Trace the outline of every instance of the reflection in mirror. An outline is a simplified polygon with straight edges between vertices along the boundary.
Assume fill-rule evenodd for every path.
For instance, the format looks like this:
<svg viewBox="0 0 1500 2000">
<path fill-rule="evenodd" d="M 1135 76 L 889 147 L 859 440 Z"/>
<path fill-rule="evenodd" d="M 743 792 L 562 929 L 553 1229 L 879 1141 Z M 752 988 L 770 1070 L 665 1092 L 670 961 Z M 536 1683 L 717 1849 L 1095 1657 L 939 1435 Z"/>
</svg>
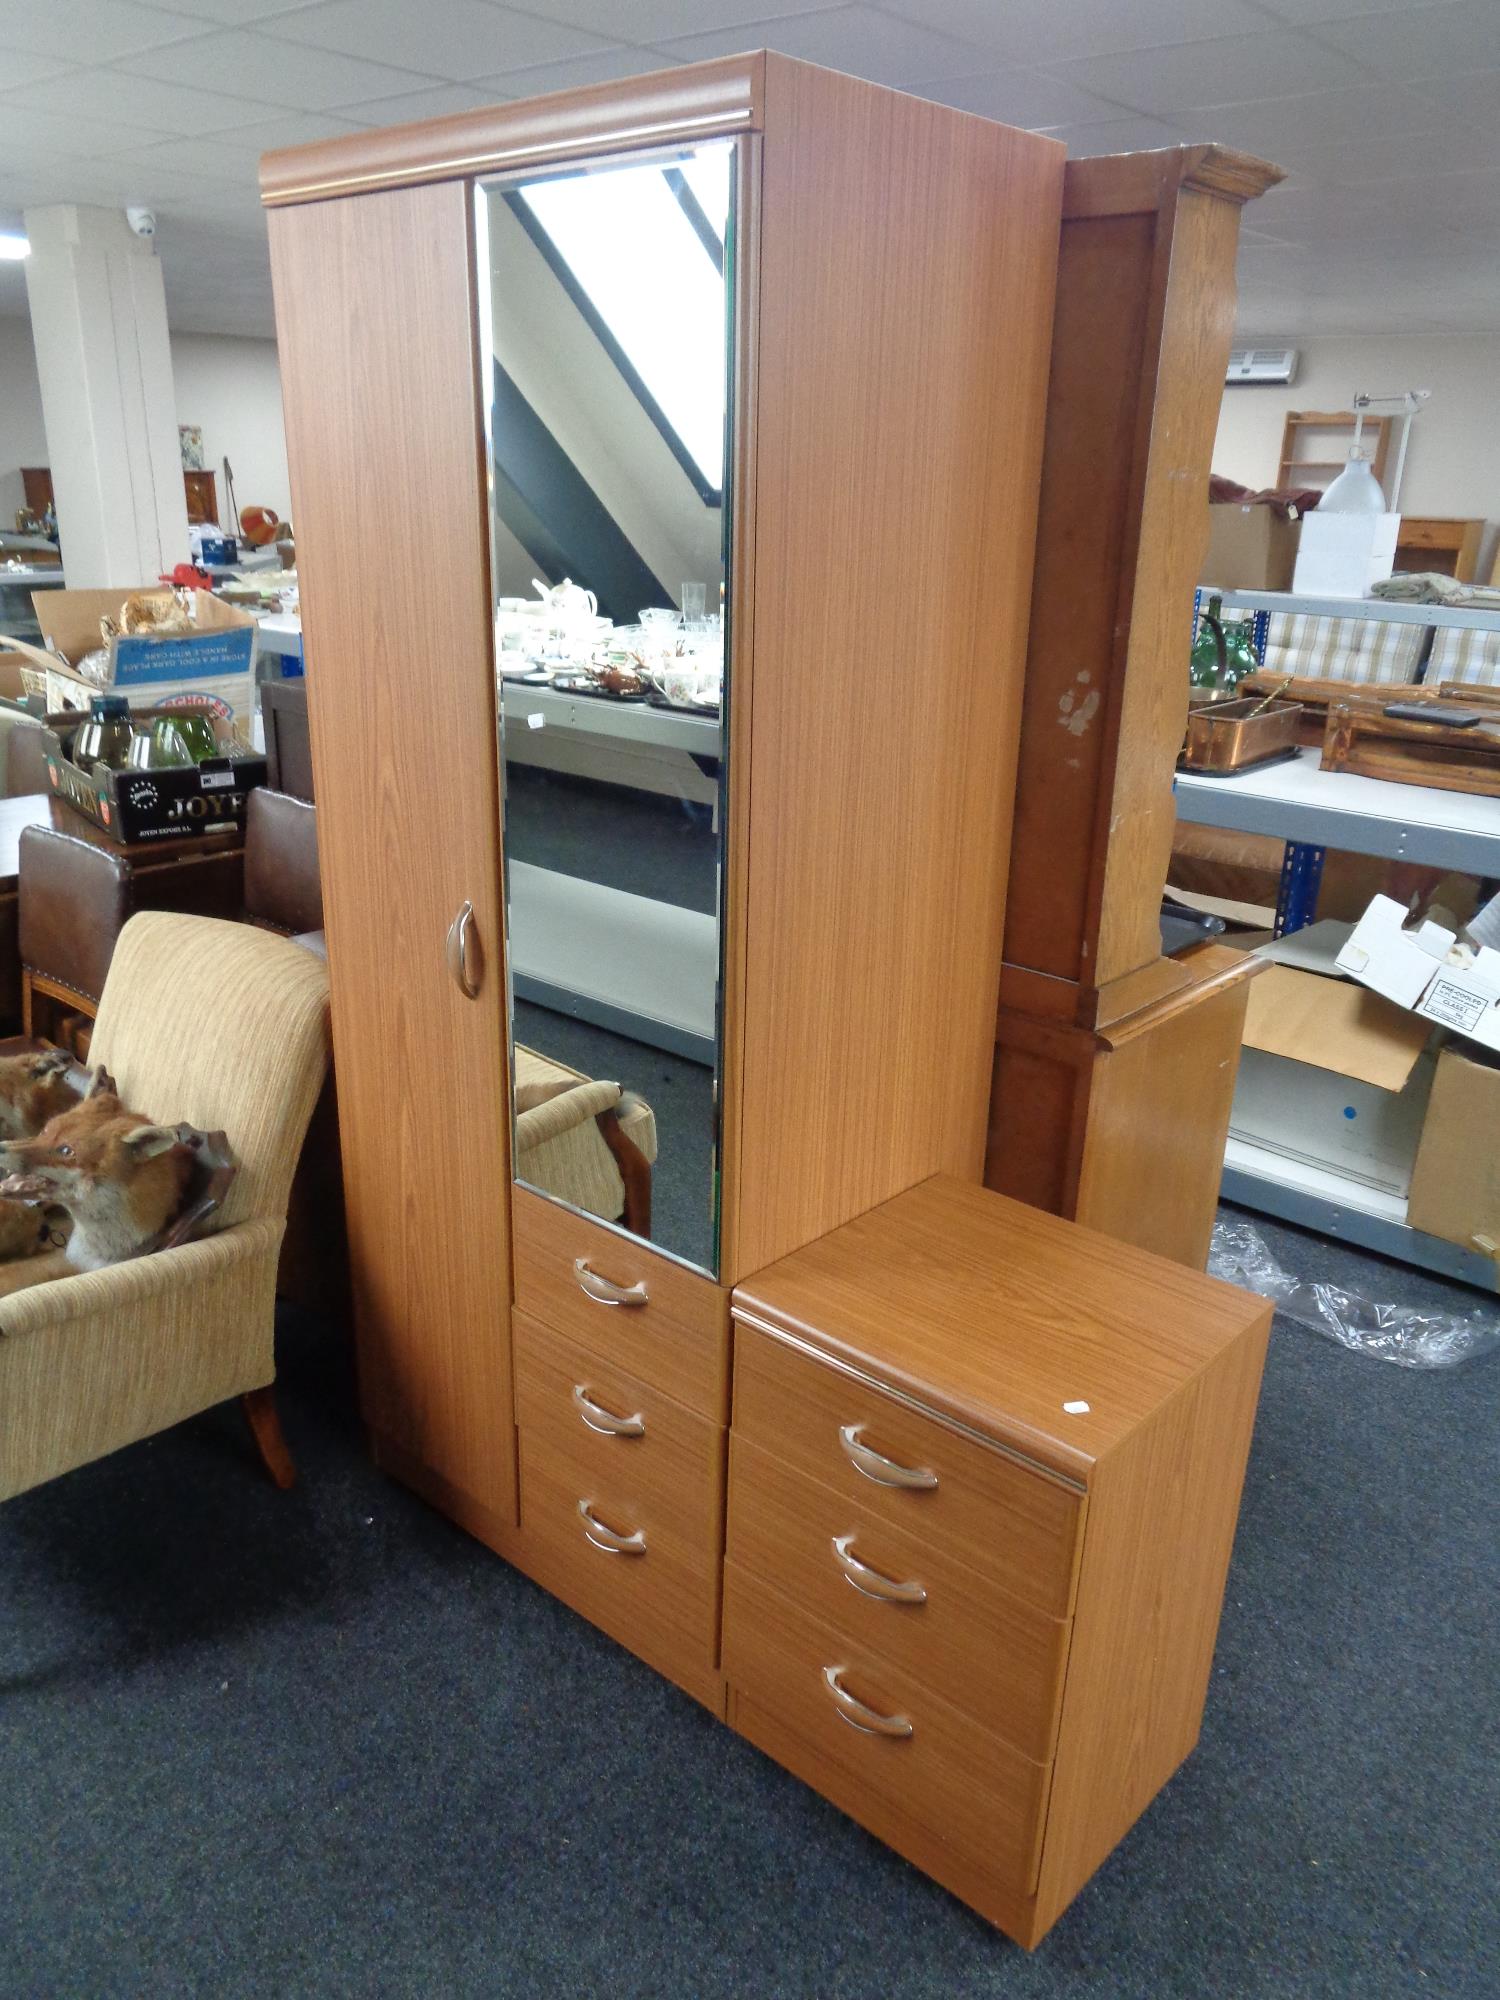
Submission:
<svg viewBox="0 0 1500 2000">
<path fill-rule="evenodd" d="M 720 143 L 652 159 L 486 185 L 480 209 L 481 271 L 487 271 L 491 508 L 515 1110 L 514 1170 L 517 1180 L 712 1272 L 717 1268 L 717 1119 L 725 751 L 725 522 L 733 145 Z"/>
</svg>

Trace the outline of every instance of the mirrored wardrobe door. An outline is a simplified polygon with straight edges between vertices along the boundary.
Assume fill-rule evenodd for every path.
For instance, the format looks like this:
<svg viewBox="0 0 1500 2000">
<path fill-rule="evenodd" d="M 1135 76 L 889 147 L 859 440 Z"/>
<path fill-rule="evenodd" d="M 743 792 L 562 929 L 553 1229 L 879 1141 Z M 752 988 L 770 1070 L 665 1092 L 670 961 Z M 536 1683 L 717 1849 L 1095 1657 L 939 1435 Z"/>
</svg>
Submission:
<svg viewBox="0 0 1500 2000">
<path fill-rule="evenodd" d="M 503 776 L 515 1178 L 542 1194 L 619 1226 L 711 1274 L 717 1270 L 719 1084 L 728 653 L 725 628 L 733 241 L 733 143 L 498 180 L 480 189 L 479 248 L 487 366 L 498 717 Z"/>
</svg>

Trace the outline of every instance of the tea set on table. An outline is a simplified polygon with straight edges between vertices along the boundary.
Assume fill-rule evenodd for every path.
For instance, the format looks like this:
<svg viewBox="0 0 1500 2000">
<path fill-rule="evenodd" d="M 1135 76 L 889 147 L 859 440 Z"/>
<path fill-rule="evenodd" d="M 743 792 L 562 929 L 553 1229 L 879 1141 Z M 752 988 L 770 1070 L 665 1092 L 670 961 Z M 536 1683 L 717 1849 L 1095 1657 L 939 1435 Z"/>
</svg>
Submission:
<svg viewBox="0 0 1500 2000">
<path fill-rule="evenodd" d="M 620 700 L 649 700 L 671 708 L 718 713 L 723 681 L 723 619 L 704 615 L 704 585 L 683 586 L 684 608 L 646 607 L 635 625 L 617 626 L 598 613 L 596 595 L 567 579 L 552 587 L 533 578 L 538 599 L 500 598 L 495 613 L 497 671 L 500 679 Z"/>
</svg>

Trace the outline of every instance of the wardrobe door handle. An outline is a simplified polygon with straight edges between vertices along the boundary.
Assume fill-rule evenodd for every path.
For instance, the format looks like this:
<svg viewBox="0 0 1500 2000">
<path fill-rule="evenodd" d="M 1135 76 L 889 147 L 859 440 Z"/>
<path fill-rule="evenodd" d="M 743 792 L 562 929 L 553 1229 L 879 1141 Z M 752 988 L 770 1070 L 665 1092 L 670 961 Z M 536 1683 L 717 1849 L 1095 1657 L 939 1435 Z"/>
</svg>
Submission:
<svg viewBox="0 0 1500 2000">
<path fill-rule="evenodd" d="M 611 1306 L 640 1307 L 648 1303 L 648 1293 L 645 1281 L 639 1280 L 627 1287 L 621 1286 L 593 1271 L 584 1258 L 577 1258 L 573 1266 L 579 1285 L 588 1296 L 598 1302 Z"/>
<path fill-rule="evenodd" d="M 839 1428 L 839 1441 L 850 1462 L 857 1471 L 874 1482 L 885 1486 L 907 1489 L 934 1490 L 938 1485 L 938 1477 L 931 1469 L 906 1467 L 860 1442 L 859 1435 L 863 1425 L 850 1425 Z"/>
<path fill-rule="evenodd" d="M 610 1554 L 641 1555 L 646 1554 L 646 1542 L 643 1530 L 637 1530 L 628 1535 L 621 1535 L 598 1520 L 587 1501 L 580 1499 L 577 1504 L 577 1511 L 583 1523 L 586 1537 L 591 1544 L 602 1552 Z"/>
<path fill-rule="evenodd" d="M 471 959 L 477 964 L 477 938 L 474 928 L 474 911 L 472 902 L 465 899 L 449 928 L 446 941 L 446 958 L 450 974 L 465 997 L 471 999 L 477 998 L 480 990 L 480 977 Z"/>
<path fill-rule="evenodd" d="M 845 1668 L 826 1665 L 822 1670 L 824 1683 L 841 1719 L 863 1733 L 895 1739 L 908 1739 L 914 1734 L 910 1718 L 902 1714 L 885 1714 L 858 1700 L 841 1685 L 840 1677 Z"/>
<path fill-rule="evenodd" d="M 616 1415 L 592 1399 L 583 1385 L 575 1385 L 572 1392 L 573 1402 L 581 1420 L 588 1428 L 603 1435 L 630 1438 L 643 1436 L 646 1428 L 644 1417 L 640 1413 L 627 1417 Z"/>
<path fill-rule="evenodd" d="M 835 1557 L 845 1581 L 862 1594 L 880 1601 L 901 1604 L 922 1605 L 928 1600 L 925 1586 L 915 1581 L 900 1581 L 890 1578 L 854 1556 L 850 1547 L 856 1536 L 849 1534 L 833 1539 L 832 1545 Z"/>
</svg>

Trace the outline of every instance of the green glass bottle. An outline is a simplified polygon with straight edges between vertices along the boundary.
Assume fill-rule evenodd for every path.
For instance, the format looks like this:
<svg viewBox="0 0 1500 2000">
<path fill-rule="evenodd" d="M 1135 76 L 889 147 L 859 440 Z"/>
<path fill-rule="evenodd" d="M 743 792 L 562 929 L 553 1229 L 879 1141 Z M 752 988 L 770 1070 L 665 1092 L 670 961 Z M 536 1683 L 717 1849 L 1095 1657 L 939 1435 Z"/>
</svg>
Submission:
<svg viewBox="0 0 1500 2000">
<path fill-rule="evenodd" d="M 1209 597 L 1207 610 L 1202 614 L 1190 657 L 1190 687 L 1218 693 L 1223 692 L 1223 680 L 1226 664 L 1226 645 L 1222 614 L 1222 597 L 1216 592 Z"/>
<path fill-rule="evenodd" d="M 1246 676 L 1257 672 L 1260 664 L 1256 656 L 1253 643 L 1253 619 L 1241 618 L 1223 623 L 1225 650 L 1225 663 L 1221 679 L 1221 687 L 1224 694 L 1231 696 L 1237 694 L 1240 684 Z"/>
</svg>

